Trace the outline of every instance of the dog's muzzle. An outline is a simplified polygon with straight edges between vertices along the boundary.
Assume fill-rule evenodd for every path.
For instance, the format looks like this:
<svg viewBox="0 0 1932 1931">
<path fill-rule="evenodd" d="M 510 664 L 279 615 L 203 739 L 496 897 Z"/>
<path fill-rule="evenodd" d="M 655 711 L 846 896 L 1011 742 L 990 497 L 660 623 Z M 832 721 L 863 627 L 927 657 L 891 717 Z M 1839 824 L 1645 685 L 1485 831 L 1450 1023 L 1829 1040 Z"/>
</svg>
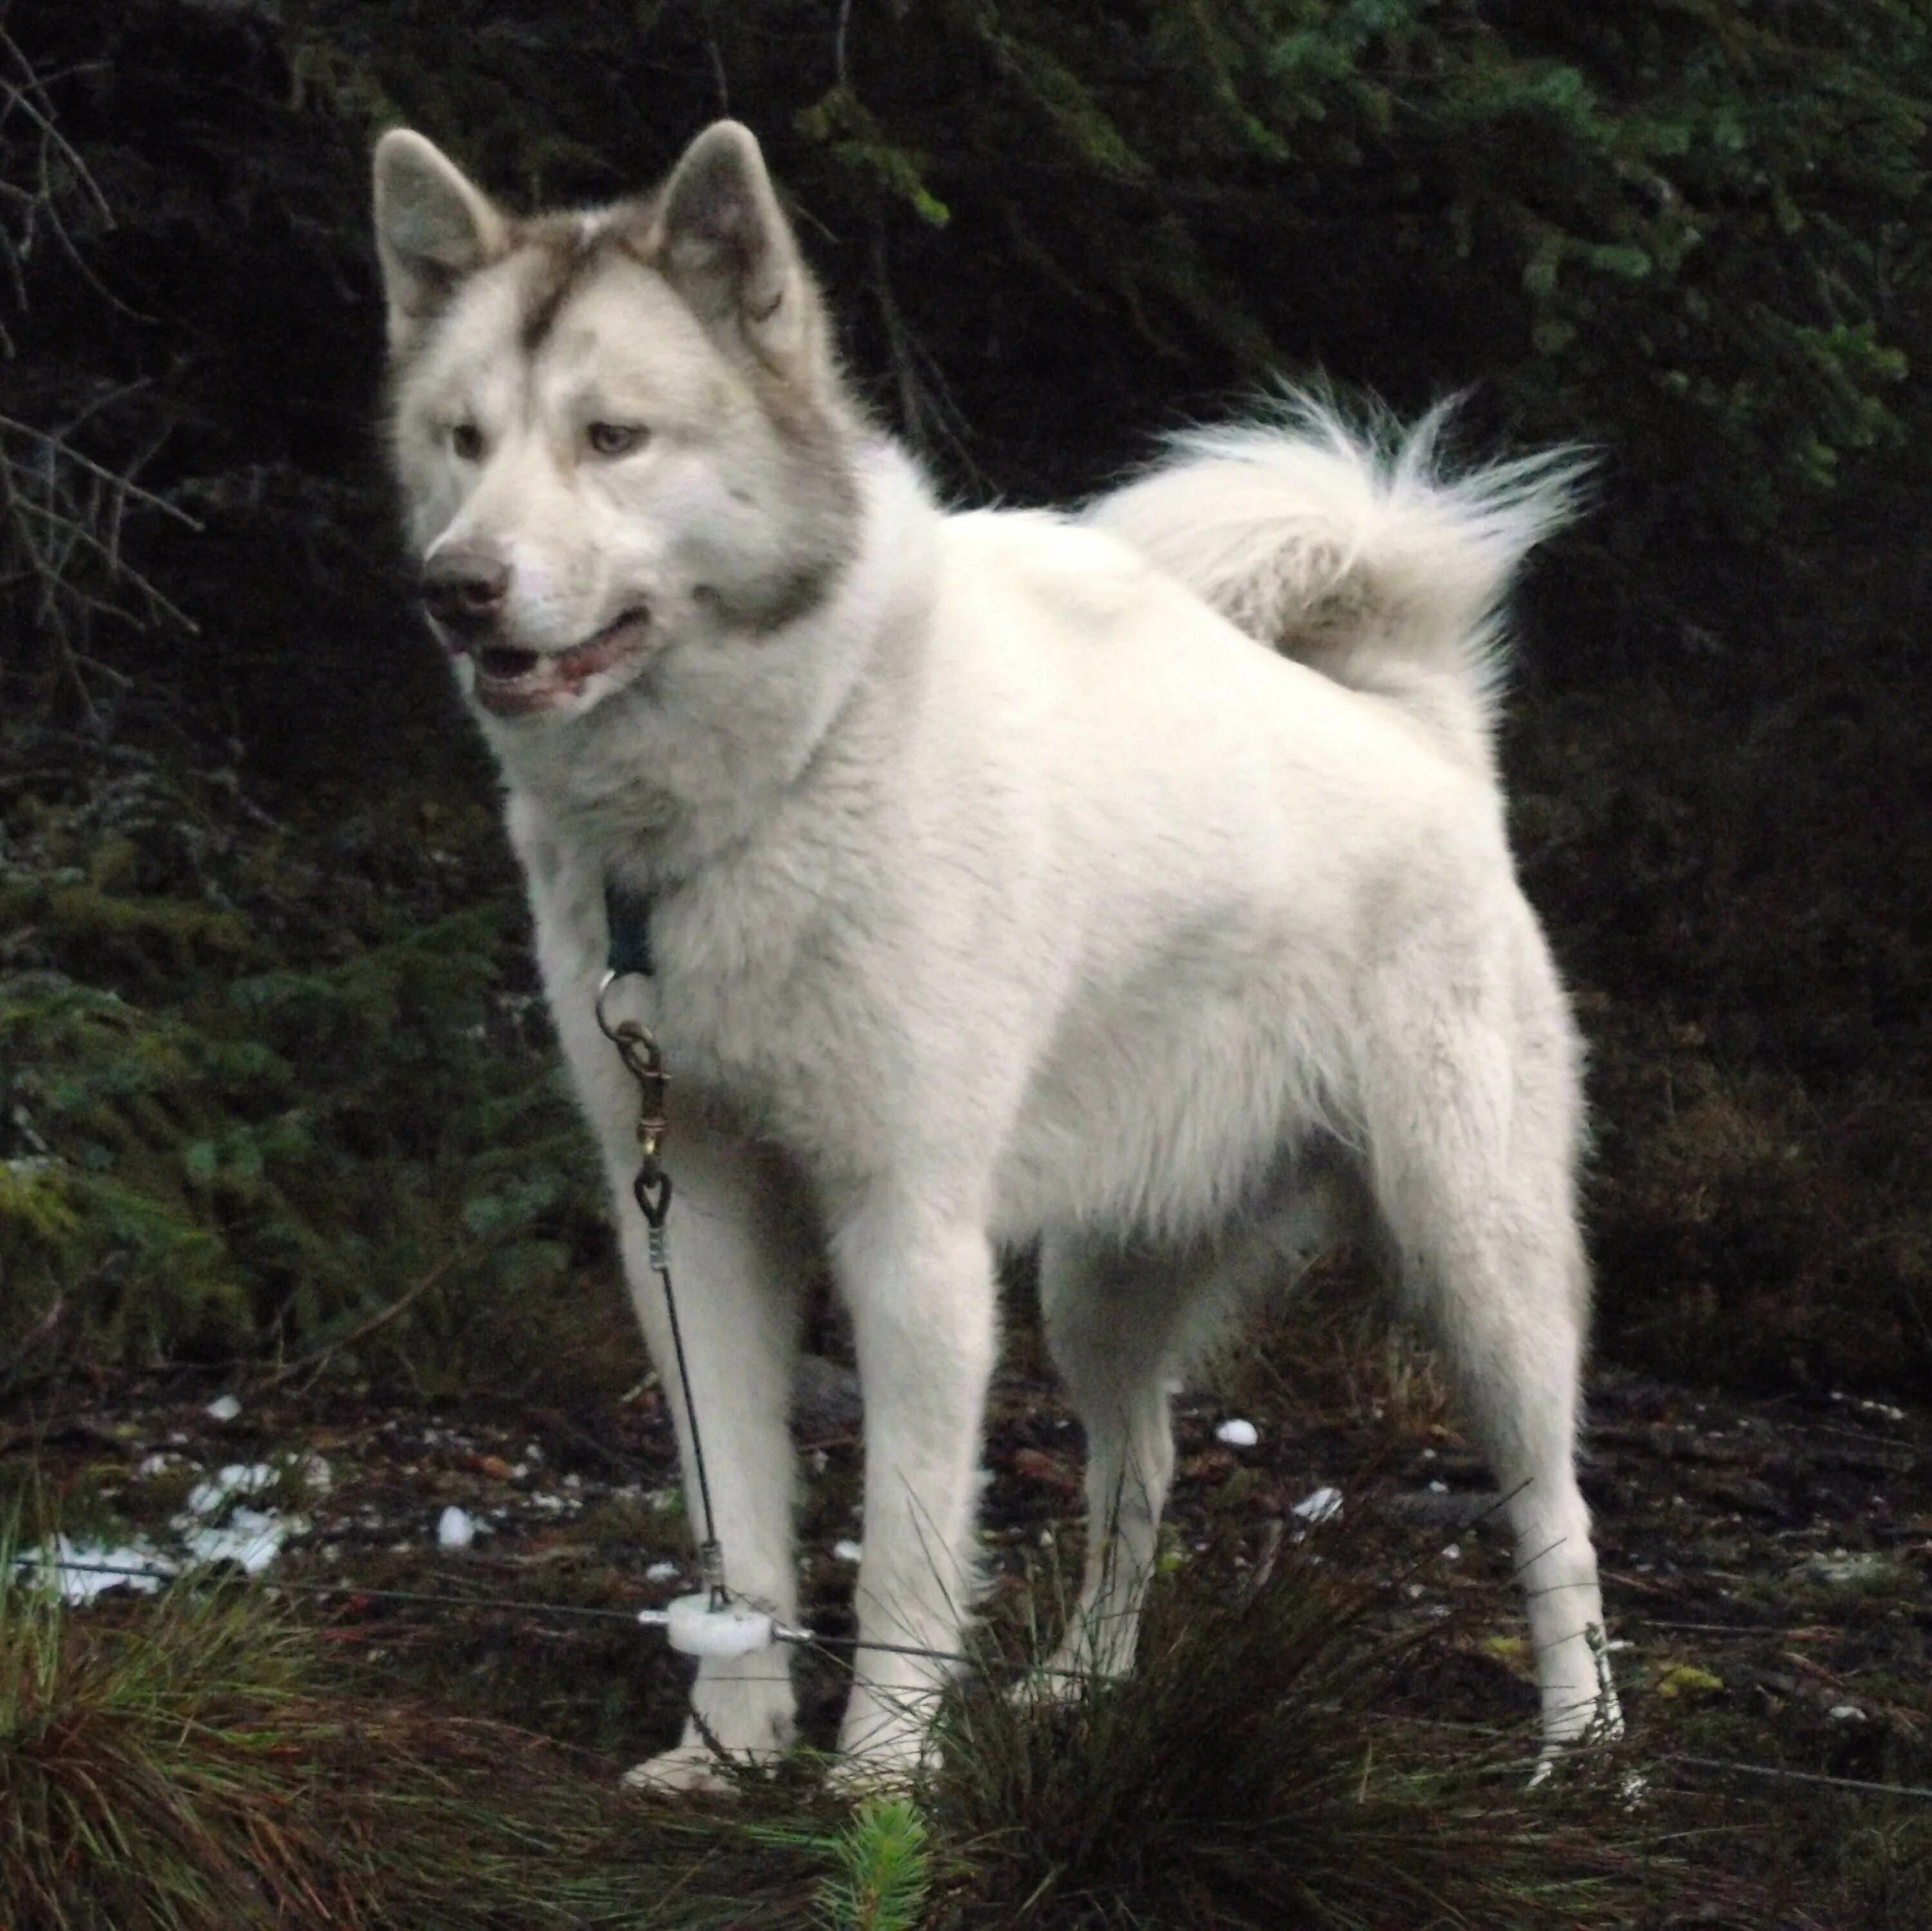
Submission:
<svg viewBox="0 0 1932 1931">
<path fill-rule="evenodd" d="M 645 604 L 632 605 L 587 639 L 561 650 L 538 650 L 510 641 L 504 634 L 512 579 L 510 567 L 494 552 L 477 545 L 460 545 L 436 553 L 423 565 L 420 598 L 452 658 L 470 658 L 474 667 L 473 695 L 485 710 L 508 718 L 552 709 L 579 694 L 590 679 L 617 665 L 644 646 L 651 626 L 651 613 Z"/>
<path fill-rule="evenodd" d="M 499 554 L 480 545 L 460 544 L 434 553 L 423 565 L 419 589 L 420 598 L 430 617 L 450 637 L 467 644 L 489 634 L 500 625 L 512 581 L 510 566 Z"/>
</svg>

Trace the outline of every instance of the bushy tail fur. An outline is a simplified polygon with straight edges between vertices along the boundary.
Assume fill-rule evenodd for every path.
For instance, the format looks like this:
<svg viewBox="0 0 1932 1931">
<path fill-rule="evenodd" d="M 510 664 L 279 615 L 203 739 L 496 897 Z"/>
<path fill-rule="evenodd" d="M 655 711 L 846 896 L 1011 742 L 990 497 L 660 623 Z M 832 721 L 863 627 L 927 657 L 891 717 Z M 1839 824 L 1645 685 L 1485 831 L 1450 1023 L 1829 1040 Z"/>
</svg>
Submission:
<svg viewBox="0 0 1932 1931">
<path fill-rule="evenodd" d="M 1296 391 L 1261 421 L 1182 433 L 1148 472 L 1091 506 L 1090 519 L 1125 538 L 1254 637 L 1347 685 L 1387 698 L 1410 714 L 1454 757 L 1487 767 L 1504 661 L 1501 604 L 1511 577 L 1529 548 L 1574 514 L 1587 458 L 1562 448 L 1448 476 L 1438 467 L 1438 442 L 1451 405 L 1441 405 L 1406 432 L 1385 422 L 1358 430 L 1324 397 Z"/>
</svg>

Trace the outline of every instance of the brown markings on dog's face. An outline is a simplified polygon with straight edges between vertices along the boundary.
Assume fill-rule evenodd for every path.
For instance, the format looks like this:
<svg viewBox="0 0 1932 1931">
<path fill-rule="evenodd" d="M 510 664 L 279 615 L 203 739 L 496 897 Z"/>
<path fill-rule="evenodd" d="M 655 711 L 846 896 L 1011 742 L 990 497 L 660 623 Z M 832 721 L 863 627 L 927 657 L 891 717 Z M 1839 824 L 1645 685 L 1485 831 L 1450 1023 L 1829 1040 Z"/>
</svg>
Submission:
<svg viewBox="0 0 1932 1931">
<path fill-rule="evenodd" d="M 666 189 L 590 212 L 504 217 L 428 144 L 406 140 L 407 188 L 431 204 L 402 240 L 425 235 L 456 263 L 404 262 L 411 278 L 398 289 L 394 241 L 383 249 L 392 304 L 394 451 L 419 550 L 479 540 L 520 562 L 506 614 L 507 635 L 537 651 L 568 650 L 634 604 L 651 608 L 658 642 L 718 632 L 770 634 L 818 608 L 848 563 L 856 544 L 859 502 L 853 455 L 860 420 L 830 352 L 821 301 L 758 169 L 745 218 L 767 223 L 747 251 L 681 233 L 666 218 Z M 599 465 L 584 456 L 582 431 L 590 417 L 642 424 L 652 445 L 634 463 Z M 711 187 L 738 193 L 756 147 L 740 130 L 713 149 Z M 478 425 L 483 457 L 464 460 L 453 431 Z"/>
<path fill-rule="evenodd" d="M 656 202 L 654 197 L 620 202 L 586 217 L 560 215 L 537 216 L 518 222 L 512 230 L 512 247 L 534 250 L 542 262 L 525 283 L 526 310 L 519 334 L 524 354 L 534 358 L 572 296 L 592 278 L 610 255 L 621 252 L 644 266 L 655 265 L 650 242 Z"/>
</svg>

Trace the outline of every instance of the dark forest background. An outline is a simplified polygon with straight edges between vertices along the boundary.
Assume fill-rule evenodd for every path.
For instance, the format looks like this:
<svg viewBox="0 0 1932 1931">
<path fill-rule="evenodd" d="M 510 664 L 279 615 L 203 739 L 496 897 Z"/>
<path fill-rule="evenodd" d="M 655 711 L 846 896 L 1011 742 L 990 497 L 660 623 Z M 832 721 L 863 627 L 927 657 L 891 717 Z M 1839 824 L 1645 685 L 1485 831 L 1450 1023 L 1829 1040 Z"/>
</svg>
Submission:
<svg viewBox="0 0 1932 1931">
<path fill-rule="evenodd" d="M 1459 390 L 1471 450 L 1580 440 L 1601 456 L 1594 510 L 1527 586 L 1507 752 L 1525 872 L 1572 978 L 1595 1054 L 1592 1226 L 1607 1356 L 1694 1381 L 1932 1394 L 1932 707 L 1922 675 L 1932 457 L 1927 151 L 1932 8 L 1919 0 L 1611 0 L 1590 7 L 1456 0 L 765 0 L 652 4 L 644 0 L 10 0 L 0 20 L 0 1377 L 338 1348 L 355 1369 L 452 1388 L 588 1331 L 583 1276 L 610 1270 L 594 1180 L 549 1055 L 488 774 L 411 613 L 379 456 L 380 313 L 366 219 L 368 147 L 385 124 L 417 125 L 515 204 L 606 198 L 653 180 L 705 121 L 728 110 L 758 130 L 836 302 L 865 391 L 961 496 L 1062 500 L 1102 484 L 1168 428 L 1312 371 L 1408 412 Z"/>
</svg>

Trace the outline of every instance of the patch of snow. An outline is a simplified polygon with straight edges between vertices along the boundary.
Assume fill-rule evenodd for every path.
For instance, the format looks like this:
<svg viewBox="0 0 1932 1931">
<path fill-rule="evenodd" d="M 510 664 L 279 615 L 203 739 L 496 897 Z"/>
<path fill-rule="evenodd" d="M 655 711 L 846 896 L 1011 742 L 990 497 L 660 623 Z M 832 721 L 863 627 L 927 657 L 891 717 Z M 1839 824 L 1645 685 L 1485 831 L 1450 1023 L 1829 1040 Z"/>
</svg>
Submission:
<svg viewBox="0 0 1932 1931">
<path fill-rule="evenodd" d="M 1853 1552 L 1840 1547 L 1810 1555 L 1802 1565 L 1802 1572 L 1811 1579 L 1828 1584 L 1853 1588 L 1884 1586 L 1895 1579 L 1898 1567 L 1889 1556 L 1880 1552 Z"/>
<path fill-rule="evenodd" d="M 1311 1523 L 1322 1523 L 1336 1519 L 1342 1513 L 1343 1498 L 1340 1490 L 1324 1485 L 1315 1489 L 1292 1507 L 1292 1513 Z"/>
<path fill-rule="evenodd" d="M 644 1572 L 644 1579 L 649 1583 L 662 1584 L 677 1579 L 681 1572 L 680 1565 L 674 1561 L 662 1560 L 648 1565 Z"/>
<path fill-rule="evenodd" d="M 33 1585 L 54 1592 L 68 1606 L 83 1606 L 109 1591 L 123 1587 L 142 1594 L 155 1593 L 176 1572 L 176 1564 L 144 1544 L 112 1545 L 76 1541 L 63 1534 L 56 1536 L 51 1549 L 45 1545 L 16 1557 L 16 1567 Z"/>
<path fill-rule="evenodd" d="M 1243 1448 L 1253 1448 L 1258 1442 L 1258 1432 L 1254 1423 L 1244 1419 L 1232 1418 L 1219 1423 L 1214 1432 L 1216 1439 L 1227 1446 Z"/>
<path fill-rule="evenodd" d="M 436 1541 L 441 1549 L 454 1550 L 470 1547 L 476 1534 L 476 1525 L 468 1513 L 460 1507 L 452 1504 L 444 1508 L 437 1522 Z"/>
<path fill-rule="evenodd" d="M 862 1560 L 863 1551 L 862 1543 L 850 1539 L 842 1539 L 833 1543 L 832 1552 L 836 1558 L 843 1562 L 857 1564 Z"/>
<path fill-rule="evenodd" d="M 1904 1422 L 1906 1417 L 1905 1410 L 1888 1404 L 1870 1399 L 1852 1397 L 1834 1390 L 1828 1398 L 1834 1403 L 1852 1406 L 1861 1412 L 1876 1416 L 1883 1420 L 1895 1423 Z"/>
<path fill-rule="evenodd" d="M 269 1463 L 226 1465 L 216 1475 L 196 1485 L 187 1499 L 185 1507 L 188 1516 L 202 1519 L 218 1513 L 230 1502 L 240 1498 L 255 1497 L 274 1485 L 279 1472 Z"/>
<path fill-rule="evenodd" d="M 120 1545 L 76 1542 L 64 1535 L 19 1558 L 17 1564 L 70 1606 L 84 1605 L 116 1587 L 150 1594 L 186 1569 L 204 1564 L 234 1564 L 250 1576 L 261 1573 L 278 1558 L 287 1539 L 307 1531 L 306 1519 L 247 1507 L 240 1499 L 273 1485 L 277 1471 L 267 1464 L 230 1465 L 196 1486 L 170 1525 L 183 1552 L 179 1557 L 141 1539 Z"/>
<path fill-rule="evenodd" d="M 209 1417 L 218 1422 L 226 1423 L 236 1420 L 242 1412 L 242 1403 L 234 1394 L 224 1394 L 207 1405 L 205 1412 Z"/>
<path fill-rule="evenodd" d="M 236 1507 L 226 1525 L 202 1524 L 184 1530 L 182 1540 L 196 1562 L 232 1564 L 251 1576 L 260 1573 L 278 1558 L 289 1535 L 303 1531 L 308 1525 L 297 1519 L 269 1514 L 244 1507 Z"/>
</svg>

